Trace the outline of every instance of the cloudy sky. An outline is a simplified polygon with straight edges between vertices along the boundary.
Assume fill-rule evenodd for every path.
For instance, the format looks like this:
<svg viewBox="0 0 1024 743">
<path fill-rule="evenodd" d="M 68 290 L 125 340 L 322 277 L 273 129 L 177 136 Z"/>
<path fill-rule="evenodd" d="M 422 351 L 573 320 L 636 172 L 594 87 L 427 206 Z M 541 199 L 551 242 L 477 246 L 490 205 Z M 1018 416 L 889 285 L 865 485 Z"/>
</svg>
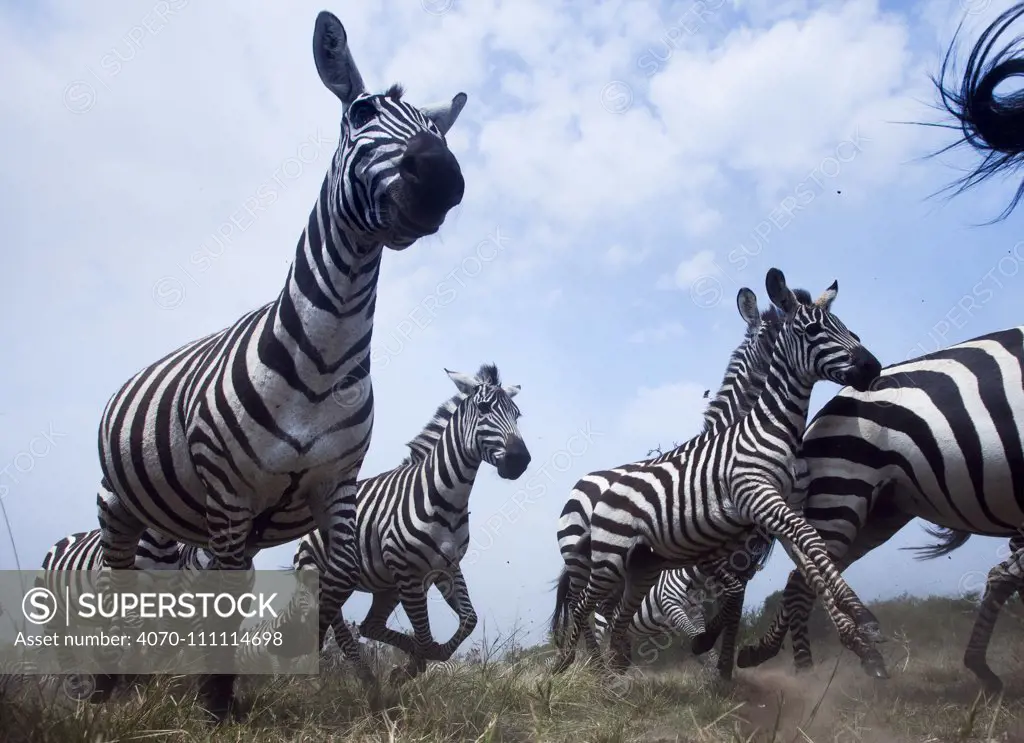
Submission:
<svg viewBox="0 0 1024 743">
<path fill-rule="evenodd" d="M 979 228 L 1002 209 L 1015 184 L 997 182 L 950 201 L 928 198 L 972 161 L 969 154 L 922 160 L 953 135 L 898 122 L 937 120 L 929 79 L 965 8 L 975 29 L 1007 6 L 994 0 L 931 0 L 920 3 L 791 0 L 559 3 L 524 0 L 398 0 L 338 4 L 356 60 L 370 88 L 404 82 L 409 99 L 424 105 L 466 91 L 469 102 L 448 139 L 467 176 L 466 196 L 437 235 L 384 258 L 374 342 L 386 359 L 373 368 L 378 418 L 364 474 L 390 469 L 406 454 L 405 444 L 454 388 L 443 368 L 468 372 L 494 360 L 508 383 L 521 385 L 522 426 L 534 462 L 518 484 L 482 468 L 471 502 L 474 546 L 463 565 L 482 621 L 473 639 L 518 627 L 537 640 L 553 602 L 549 584 L 560 568 L 554 525 L 573 482 L 588 471 L 629 462 L 699 431 L 705 389 L 714 389 L 743 330 L 733 299 L 747 285 L 765 306 L 764 275 L 772 265 L 815 294 L 839 279 L 837 312 L 885 364 L 1020 322 L 1019 218 Z M 6 230 L 2 384 L 0 486 L 21 565 L 35 568 L 55 539 L 96 526 L 97 424 L 106 399 L 136 370 L 186 341 L 221 328 L 277 295 L 336 142 L 341 108 L 314 71 L 310 38 L 320 3 L 263 4 L 161 0 L 150 7 L 124 0 L 88 6 L 66 1 L 0 5 L 0 43 L 10 62 L 0 122 L 7 166 L 0 171 L 0 217 Z M 926 540 L 917 522 L 846 573 L 865 598 L 912 593 L 953 593 L 964 579 L 995 564 L 1000 540 L 975 538 L 949 560 L 921 564 L 895 549 Z M 780 549 L 747 592 L 751 606 L 782 585 L 792 563 Z M 430 610 L 441 639 L 455 629 L 455 619 L 438 598 Z M 260 568 L 290 564 L 291 544 L 260 554 Z M 960 302 L 983 280 L 993 290 L 964 311 Z M 357 594 L 345 608 L 348 619 L 360 620 L 369 600 Z M 815 389 L 812 414 L 838 389 L 823 382 Z M 0 568 L 18 565 L 11 543 L 1 539 Z M 263 211 L 245 212 L 262 193 Z"/>
</svg>

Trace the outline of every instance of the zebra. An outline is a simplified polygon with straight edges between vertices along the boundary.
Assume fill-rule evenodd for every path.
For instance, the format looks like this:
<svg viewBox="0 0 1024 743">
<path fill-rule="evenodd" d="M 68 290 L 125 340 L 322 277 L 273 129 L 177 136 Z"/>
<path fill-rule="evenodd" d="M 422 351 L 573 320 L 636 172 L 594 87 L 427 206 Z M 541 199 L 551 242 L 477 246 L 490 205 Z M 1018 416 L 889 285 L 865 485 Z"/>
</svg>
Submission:
<svg viewBox="0 0 1024 743">
<path fill-rule="evenodd" d="M 374 410 L 370 373 L 371 339 L 379 270 L 384 246 L 398 251 L 439 230 L 448 212 L 463 200 L 464 181 L 460 166 L 444 139 L 468 99 L 461 91 L 448 103 L 420 109 L 407 101 L 399 84 L 378 95 L 368 91 L 352 58 L 345 29 L 336 16 L 324 10 L 316 18 L 313 33 L 313 59 L 322 82 L 344 105 L 338 147 L 302 234 L 283 289 L 275 300 L 242 316 L 230 327 L 180 347 L 131 377 L 106 404 L 99 427 L 99 452 L 104 479 L 98 502 L 105 566 L 116 571 L 131 567 L 140 533 L 149 525 L 187 544 L 209 547 L 217 569 L 239 570 L 258 550 L 286 543 L 316 529 L 331 535 L 320 588 L 319 641 L 356 585 L 359 558 L 355 535 L 355 483 L 371 437 Z M 234 700 L 234 674 L 212 674 L 201 683 L 201 698 L 215 721 L 224 722 Z M 376 682 L 351 635 L 343 628 L 337 637 L 348 657 L 360 666 L 364 682 L 376 691 Z"/>
<path fill-rule="evenodd" d="M 628 628 L 630 640 L 638 641 L 654 638 L 665 638 L 680 634 L 694 641 L 703 636 L 714 637 L 705 625 L 704 604 L 708 597 L 707 588 L 714 580 L 694 567 L 662 571 L 655 585 L 646 595 Z M 721 611 L 723 628 L 727 633 L 723 651 L 727 658 L 732 656 L 742 613 L 743 597 L 746 583 L 763 568 L 771 552 L 771 542 L 759 554 L 756 549 L 734 553 L 735 559 L 745 559 L 749 562 L 745 569 L 735 572 L 742 594 L 730 594 L 728 587 L 723 587 L 723 596 L 735 606 L 734 612 Z M 718 665 L 720 677 L 727 680 L 731 677 L 732 662 L 722 662 L 718 653 L 711 647 L 705 654 L 695 653 L 703 666 Z M 595 612 L 596 640 L 601 643 L 608 627 L 608 620 Z M 652 640 L 655 649 L 659 649 L 657 642 Z M 640 648 L 651 646 L 644 642 Z"/>
<path fill-rule="evenodd" d="M 97 528 L 87 532 L 77 532 L 67 535 L 53 544 L 44 557 L 41 564 L 44 574 L 37 577 L 34 582 L 35 587 L 49 589 L 58 602 L 57 617 L 62 613 L 64 587 L 77 592 L 82 584 L 73 577 L 80 572 L 99 573 L 102 568 L 101 530 Z M 140 537 L 134 561 L 135 569 L 149 571 L 203 569 L 212 559 L 212 555 L 204 549 L 182 544 L 152 529 L 146 529 Z M 83 674 L 71 674 L 65 678 L 65 687 L 93 690 L 94 686 Z M 57 646 L 58 661 L 65 667 L 72 665 L 73 657 L 61 646 Z M 133 624 L 133 629 L 142 629 L 136 620 Z M 134 680 L 126 677 L 125 681 Z"/>
<path fill-rule="evenodd" d="M 743 340 L 731 355 L 720 389 L 705 411 L 704 432 L 721 431 L 740 418 L 752 407 L 763 387 L 778 333 L 782 326 L 783 317 L 773 305 L 761 313 L 754 291 L 744 287 L 737 292 L 737 310 L 747 326 Z M 590 473 L 577 482 L 560 516 L 558 541 L 565 567 L 559 579 L 559 592 L 551 625 L 552 633 L 557 635 L 566 620 L 569 601 L 578 594 L 586 582 L 590 568 L 587 554 L 591 513 L 598 498 L 618 476 L 644 464 L 654 464 L 670 457 L 670 452 L 634 465 Z M 736 566 L 741 574 L 752 566 L 767 560 L 773 540 L 765 540 L 755 533 L 740 547 L 706 573 L 695 567 L 685 568 L 676 575 L 693 586 L 706 585 L 712 576 L 720 578 L 728 611 L 720 615 L 726 627 L 723 650 L 716 662 L 721 676 L 727 679 L 731 677 L 735 640 L 741 613 L 746 580 L 729 582 L 725 567 Z M 694 604 L 685 598 L 685 592 L 674 595 L 664 593 L 666 586 L 659 583 L 651 590 L 656 593 L 645 598 L 644 606 L 653 618 L 655 606 L 675 607 L 672 612 L 689 615 Z M 593 651 L 597 645 L 597 638 L 586 623 L 582 629 L 587 646 Z M 631 624 L 643 636 L 649 634 L 643 629 L 656 623 L 641 618 Z M 800 303 L 811 303 L 811 297 L 805 289 L 793 289 Z M 595 613 L 595 623 L 602 627 L 607 623 L 602 613 Z M 749 556 L 752 552 L 762 556 L 753 562 Z M 798 462 L 796 476 L 800 476 L 801 466 Z M 670 622 L 670 629 L 680 628 Z"/>
<path fill-rule="evenodd" d="M 841 571 L 887 541 L 916 516 L 939 527 L 927 530 L 941 541 L 936 545 L 915 548 L 923 559 L 937 558 L 962 546 L 972 534 L 1010 537 L 1010 556 L 990 572 L 981 607 L 963 661 L 989 691 L 998 692 L 1003 686 L 986 662 L 987 646 L 1000 605 L 1022 584 L 1024 506 L 1017 500 L 1024 486 L 1024 325 L 986 334 L 885 368 L 872 392 L 843 389 L 823 406 L 807 428 L 801 449 L 809 471 L 804 517 L 824 538 L 831 558 Z M 779 610 L 766 633 L 752 645 L 742 648 L 736 661 L 742 667 L 759 665 L 778 653 L 787 630 L 792 633 L 794 660 L 798 672 L 813 665 L 806 625 L 815 598 L 796 571 L 790 575 Z"/>
<path fill-rule="evenodd" d="M 390 680 L 418 675 L 427 660 L 446 661 L 475 628 L 477 620 L 459 564 L 469 545 L 469 499 L 479 466 L 485 461 L 495 467 L 500 477 L 516 481 L 525 471 L 531 458 L 517 426 L 520 412 L 513 399 L 521 389 L 519 385 L 503 386 L 495 364 L 483 364 L 474 376 L 445 370 L 458 392 L 440 407 L 418 436 L 408 443 L 410 454 L 398 467 L 357 483 L 357 532 L 362 561 L 355 589 L 373 594 L 372 604 L 359 629 L 364 637 L 397 647 L 412 658 L 404 670 L 396 668 Z M 435 584 L 461 621 L 455 634 L 443 645 L 433 640 L 429 623 L 426 593 Z M 326 557 L 320 531 L 314 531 L 300 539 L 293 558 L 294 569 L 323 570 Z M 400 602 L 413 626 L 414 638 L 388 628 L 385 623 Z M 344 619 L 340 611 L 335 616 L 335 637 Z"/>
<path fill-rule="evenodd" d="M 879 639 L 878 623 L 827 558 L 821 538 L 782 498 L 793 489 L 795 452 L 803 432 L 813 385 L 822 378 L 866 391 L 882 370 L 879 362 L 830 310 L 839 290 L 834 281 L 814 303 L 805 304 L 787 287 L 783 273 L 774 267 L 767 272 L 766 287 L 770 301 L 786 315 L 777 339 L 764 389 L 749 414 L 721 432 L 702 434 L 674 451 L 674 456 L 656 464 L 644 465 L 620 476 L 595 504 L 590 532 L 591 570 L 588 584 L 572 608 L 562 655 L 555 672 L 563 672 L 573 660 L 580 626 L 599 605 L 624 585 L 609 635 L 614 655 L 621 659 L 627 625 L 662 570 L 708 563 L 755 524 L 785 541 L 793 560 L 808 574 L 817 592 L 824 594 L 843 643 L 858 654 L 866 671 L 877 677 L 888 677 L 881 654 L 867 641 Z"/>
<path fill-rule="evenodd" d="M 962 20 L 944 57 L 938 76 L 932 76 L 941 106 L 957 123 L 938 125 L 961 130 L 962 137 L 934 154 L 940 154 L 965 144 L 984 156 L 981 164 L 941 190 L 959 194 L 1001 172 L 1015 170 L 1024 162 L 1024 98 L 1013 92 L 997 99 L 994 91 L 1005 81 L 1024 72 L 1024 55 L 1021 51 L 1021 36 L 990 57 L 997 42 L 1011 24 L 1024 14 L 1024 1 L 1009 8 L 987 26 L 971 50 L 966 67 L 957 89 L 947 81 L 957 37 L 963 25 Z M 1023 181 L 1008 205 L 990 224 L 1003 220 L 1014 210 L 1024 195 Z"/>
</svg>

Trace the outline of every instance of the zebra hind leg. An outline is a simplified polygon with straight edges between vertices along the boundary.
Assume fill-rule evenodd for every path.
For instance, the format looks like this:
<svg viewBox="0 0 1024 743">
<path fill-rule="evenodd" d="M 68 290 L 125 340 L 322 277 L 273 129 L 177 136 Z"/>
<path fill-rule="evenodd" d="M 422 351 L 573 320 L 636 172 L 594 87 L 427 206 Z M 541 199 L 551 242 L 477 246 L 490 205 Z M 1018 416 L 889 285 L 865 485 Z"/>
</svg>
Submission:
<svg viewBox="0 0 1024 743">
<path fill-rule="evenodd" d="M 116 494 L 104 488 L 97 493 L 97 508 L 100 531 L 100 558 L 99 562 L 101 573 L 97 580 L 97 591 L 105 593 L 123 593 L 123 571 L 134 570 L 139 543 L 145 531 L 146 526 L 126 508 Z M 119 674 L 96 673 L 86 688 L 90 688 L 89 702 L 100 703 L 109 700 L 120 678 Z M 104 664 L 116 665 L 117 649 L 100 649 L 100 656 Z M 111 634 L 120 634 L 124 628 L 116 617 L 109 628 Z"/>
<path fill-rule="evenodd" d="M 1011 542 L 1012 551 L 1009 557 L 990 570 L 983 595 L 964 656 L 964 666 L 976 675 L 988 693 L 994 695 L 1000 694 L 1003 689 L 1003 682 L 992 670 L 987 662 L 987 651 L 998 616 L 1003 606 L 1010 596 L 1024 587 L 1024 538 L 1015 537 Z"/>
<path fill-rule="evenodd" d="M 398 591 L 374 592 L 371 606 L 359 627 L 360 634 L 368 639 L 395 647 L 409 656 L 411 661 L 403 668 L 398 666 L 392 670 L 388 678 L 388 684 L 397 685 L 411 677 L 410 672 L 415 669 L 417 673 L 422 672 L 426 663 L 416 663 L 417 651 L 413 639 L 404 633 L 387 628 L 387 621 L 400 602 L 400 597 Z"/>
</svg>

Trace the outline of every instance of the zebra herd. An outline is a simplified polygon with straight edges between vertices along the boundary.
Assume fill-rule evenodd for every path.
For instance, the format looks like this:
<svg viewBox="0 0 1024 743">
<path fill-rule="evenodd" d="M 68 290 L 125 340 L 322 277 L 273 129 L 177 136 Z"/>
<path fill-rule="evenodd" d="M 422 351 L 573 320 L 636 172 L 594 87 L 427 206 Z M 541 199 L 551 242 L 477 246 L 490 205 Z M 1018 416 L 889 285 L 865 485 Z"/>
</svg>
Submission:
<svg viewBox="0 0 1024 743">
<path fill-rule="evenodd" d="M 219 332 L 188 343 L 135 374 L 110 398 L 100 419 L 98 443 L 103 479 L 97 501 L 99 528 L 62 538 L 46 555 L 44 571 L 96 570 L 108 581 L 128 569 L 249 570 L 258 551 L 298 539 L 292 567 L 319 574 L 318 646 L 329 632 L 368 687 L 378 684 L 341 609 L 355 590 L 374 595 L 358 633 L 404 650 L 410 661 L 399 677 L 422 674 L 428 661 L 447 663 L 478 622 L 460 565 L 469 545 L 468 502 L 478 468 L 485 462 L 512 481 L 527 470 L 531 456 L 518 428 L 517 386 L 503 385 L 496 365 L 483 364 L 474 375 L 447 371 L 457 389 L 409 444 L 410 456 L 389 472 L 358 480 L 375 419 L 369 354 L 383 248 L 402 251 L 439 229 L 466 189 L 461 169 L 445 138 L 468 100 L 463 92 L 442 105 L 415 107 L 397 84 L 379 94 L 366 90 L 340 20 L 324 10 L 314 22 L 313 57 L 321 81 L 344 105 L 339 142 L 278 297 Z M 577 482 L 559 519 L 557 539 L 563 562 L 551 627 L 560 655 L 551 672 L 560 674 L 573 660 L 580 635 L 592 655 L 607 636 L 614 669 L 631 663 L 631 641 L 669 628 L 689 635 L 695 655 L 707 653 L 723 677 L 774 656 L 790 632 L 797 668 L 811 666 L 806 622 L 815 597 L 821 597 L 840 638 L 875 678 L 889 675 L 875 644 L 882 639 L 879 623 L 840 574 L 847 566 L 883 543 L 916 516 L 932 523 L 939 542 L 922 556 L 947 555 L 974 534 L 1009 537 L 1012 555 L 992 570 L 964 662 L 992 690 L 1001 683 L 985 663 L 985 651 L 1000 605 L 1024 584 L 1024 445 L 1024 327 L 1006 329 L 885 368 L 833 311 L 838 281 L 814 299 L 773 268 L 765 276 L 769 307 L 762 311 L 752 290 L 740 289 L 736 303 L 747 330 L 705 415 L 704 432 L 659 456 L 588 474 Z M 995 100 L 995 84 L 1024 69 L 1024 60 L 1004 53 L 987 60 L 997 38 L 1024 10 L 1023 2 L 1000 16 L 977 43 L 959 92 L 945 86 L 946 63 L 937 84 L 967 143 L 987 155 L 962 188 L 1024 159 L 1024 99 Z M 777 538 L 795 563 L 773 626 L 759 642 L 734 652 L 746 585 L 767 559 Z M 225 720 L 233 706 L 235 674 L 211 674 L 202 679 L 199 698 L 215 720 Z M 435 642 L 427 618 L 426 593 L 433 584 L 459 617 L 459 627 L 448 643 Z M 821 379 L 844 387 L 808 422 L 810 392 Z M 400 603 L 413 625 L 413 637 L 386 628 L 386 621 Z M 100 674 L 92 701 L 108 700 L 117 678 Z M 706 619 L 701 604 L 707 590 L 718 602 Z"/>
</svg>

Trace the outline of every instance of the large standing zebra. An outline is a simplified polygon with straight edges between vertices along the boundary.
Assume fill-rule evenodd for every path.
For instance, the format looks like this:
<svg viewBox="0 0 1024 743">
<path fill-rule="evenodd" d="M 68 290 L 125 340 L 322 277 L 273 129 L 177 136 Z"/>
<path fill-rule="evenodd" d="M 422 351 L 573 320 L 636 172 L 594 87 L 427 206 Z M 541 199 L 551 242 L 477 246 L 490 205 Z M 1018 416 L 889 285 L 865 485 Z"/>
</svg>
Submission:
<svg viewBox="0 0 1024 743">
<path fill-rule="evenodd" d="M 873 392 L 843 389 L 822 408 L 806 430 L 801 452 L 810 472 L 804 517 L 824 538 L 832 559 L 842 570 L 885 542 L 916 516 L 941 527 L 930 532 L 943 538 L 939 545 L 922 549 L 926 559 L 945 555 L 963 544 L 970 534 L 1011 537 L 1011 556 L 992 571 L 964 662 L 990 690 L 997 691 L 1002 685 L 985 661 L 985 651 L 999 607 L 1022 584 L 1020 528 L 1024 525 L 1024 445 L 1024 326 L 991 333 L 885 368 Z M 792 633 L 795 665 L 799 671 L 812 665 L 806 625 L 815 598 L 798 573 L 791 573 L 777 617 L 758 644 L 741 649 L 737 663 L 743 667 L 758 665 L 777 654 L 787 629 Z"/>
<path fill-rule="evenodd" d="M 731 676 L 735 641 L 739 623 L 727 621 L 737 600 L 741 614 L 745 585 L 753 568 L 767 560 L 772 542 L 762 539 L 755 533 L 716 566 L 705 572 L 695 566 L 676 571 L 674 578 L 665 577 L 652 589 L 631 626 L 635 637 L 650 635 L 647 630 L 663 623 L 654 618 L 661 615 L 674 616 L 676 620 L 669 623 L 672 629 L 696 630 L 698 625 L 682 623 L 682 617 L 691 615 L 693 605 L 683 593 L 672 590 L 675 585 L 707 586 L 712 575 L 720 579 L 724 599 L 734 597 L 726 606 L 731 610 L 720 616 L 726 627 L 723 650 L 717 661 L 720 674 L 727 679 Z M 782 316 L 773 305 L 761 313 L 754 292 L 744 286 L 737 294 L 737 309 L 746 326 L 745 336 L 731 356 L 719 390 L 704 413 L 704 431 L 713 433 L 723 430 L 750 410 L 763 388 L 778 333 L 782 326 Z M 591 473 L 578 480 L 559 518 L 558 542 L 565 566 L 558 582 L 558 592 L 551 628 L 557 636 L 568 617 L 568 604 L 578 596 L 589 576 L 589 528 L 594 505 L 600 496 L 619 475 L 646 464 L 657 463 L 673 455 L 669 452 L 637 464 Z M 587 646 L 593 652 L 598 643 L 588 623 L 582 629 Z M 800 303 L 809 303 L 812 297 L 805 289 L 794 289 Z M 600 628 L 606 621 L 604 615 L 596 614 L 594 619 Z M 729 581 L 728 573 L 737 574 L 738 581 Z M 705 632 L 701 618 L 699 632 Z M 761 556 L 753 560 L 751 552 Z"/>
<path fill-rule="evenodd" d="M 354 588 L 358 573 L 358 550 L 355 538 L 355 483 L 371 437 L 373 419 L 370 350 L 379 269 L 384 246 L 399 250 L 438 230 L 449 210 L 462 201 L 464 182 L 460 166 L 443 139 L 467 101 L 463 92 L 444 105 L 421 109 L 406 101 L 397 84 L 380 95 L 367 91 L 351 55 L 343 24 L 326 10 L 316 17 L 312 52 L 321 81 L 344 105 L 338 148 L 302 234 L 284 288 L 275 300 L 241 317 L 230 327 L 177 349 L 132 377 L 107 403 L 98 431 L 105 492 L 98 497 L 105 566 L 116 569 L 131 568 L 140 534 L 148 525 L 189 544 L 210 547 L 218 569 L 241 569 L 257 550 L 286 543 L 316 528 L 330 537 L 320 590 L 320 639 Z M 204 678 L 201 693 L 215 719 L 224 720 L 233 700 L 233 673 Z M 365 681 L 373 681 L 353 638 L 344 628 L 338 638 L 348 657 L 363 668 Z M 105 679 L 99 698 L 111 684 Z"/>
<path fill-rule="evenodd" d="M 938 77 L 934 79 L 941 104 L 957 122 L 949 127 L 961 129 L 962 137 L 936 155 L 965 144 L 986 156 L 977 167 L 947 187 L 958 194 L 1001 172 L 1016 170 L 1024 161 L 1024 97 L 1017 91 L 998 97 L 995 89 L 1010 78 L 1024 74 L 1024 55 L 1021 51 L 1022 37 L 1017 37 L 990 58 L 997 41 L 1014 21 L 1024 15 L 1024 1 L 1007 9 L 985 29 L 972 49 L 957 91 L 946 84 L 960 27 L 947 50 Z M 1013 211 L 1024 195 L 1023 181 L 1011 201 L 993 222 L 1003 220 Z"/>
<path fill-rule="evenodd" d="M 764 390 L 747 416 L 717 434 L 705 433 L 675 450 L 675 456 L 654 464 L 646 464 L 620 476 L 597 501 L 590 525 L 591 572 L 587 586 L 572 608 L 562 656 L 556 670 L 564 671 L 574 658 L 579 629 L 598 605 L 622 590 L 609 635 L 615 653 L 622 655 L 628 624 L 662 570 L 700 564 L 717 557 L 754 525 L 787 542 L 798 565 L 808 572 L 814 588 L 828 599 L 830 614 L 845 645 L 856 652 L 870 674 L 886 677 L 882 656 L 865 640 L 879 638 L 877 622 L 827 557 L 821 537 L 785 502 L 794 485 L 795 454 L 804 430 L 812 387 L 821 378 L 867 390 L 881 370 L 879 362 L 829 309 L 839 290 L 836 281 L 813 303 L 804 305 L 786 285 L 782 272 L 774 268 L 765 276 L 769 299 L 786 314 L 777 339 Z"/>
<path fill-rule="evenodd" d="M 492 464 L 503 479 L 519 479 L 531 460 L 518 428 L 519 409 L 512 400 L 521 387 L 502 385 L 496 365 L 482 365 L 475 376 L 447 371 L 459 392 L 440 406 L 423 431 L 408 444 L 412 454 L 397 468 L 359 482 L 357 500 L 357 532 L 362 558 L 356 590 L 373 593 L 373 602 L 359 630 L 364 637 L 397 647 L 412 657 L 404 673 L 413 676 L 422 671 L 426 660 L 446 661 L 475 627 L 477 620 L 459 564 L 469 546 L 469 499 L 481 462 Z M 435 584 L 451 608 L 459 615 L 460 625 L 450 640 L 442 645 L 434 641 L 429 624 L 426 593 Z M 295 569 L 323 570 L 326 556 L 320 531 L 314 531 L 299 540 L 293 562 Z M 414 638 L 388 628 L 385 623 L 400 602 L 413 626 Z M 335 616 L 335 635 L 344 620 L 340 611 Z"/>
</svg>

